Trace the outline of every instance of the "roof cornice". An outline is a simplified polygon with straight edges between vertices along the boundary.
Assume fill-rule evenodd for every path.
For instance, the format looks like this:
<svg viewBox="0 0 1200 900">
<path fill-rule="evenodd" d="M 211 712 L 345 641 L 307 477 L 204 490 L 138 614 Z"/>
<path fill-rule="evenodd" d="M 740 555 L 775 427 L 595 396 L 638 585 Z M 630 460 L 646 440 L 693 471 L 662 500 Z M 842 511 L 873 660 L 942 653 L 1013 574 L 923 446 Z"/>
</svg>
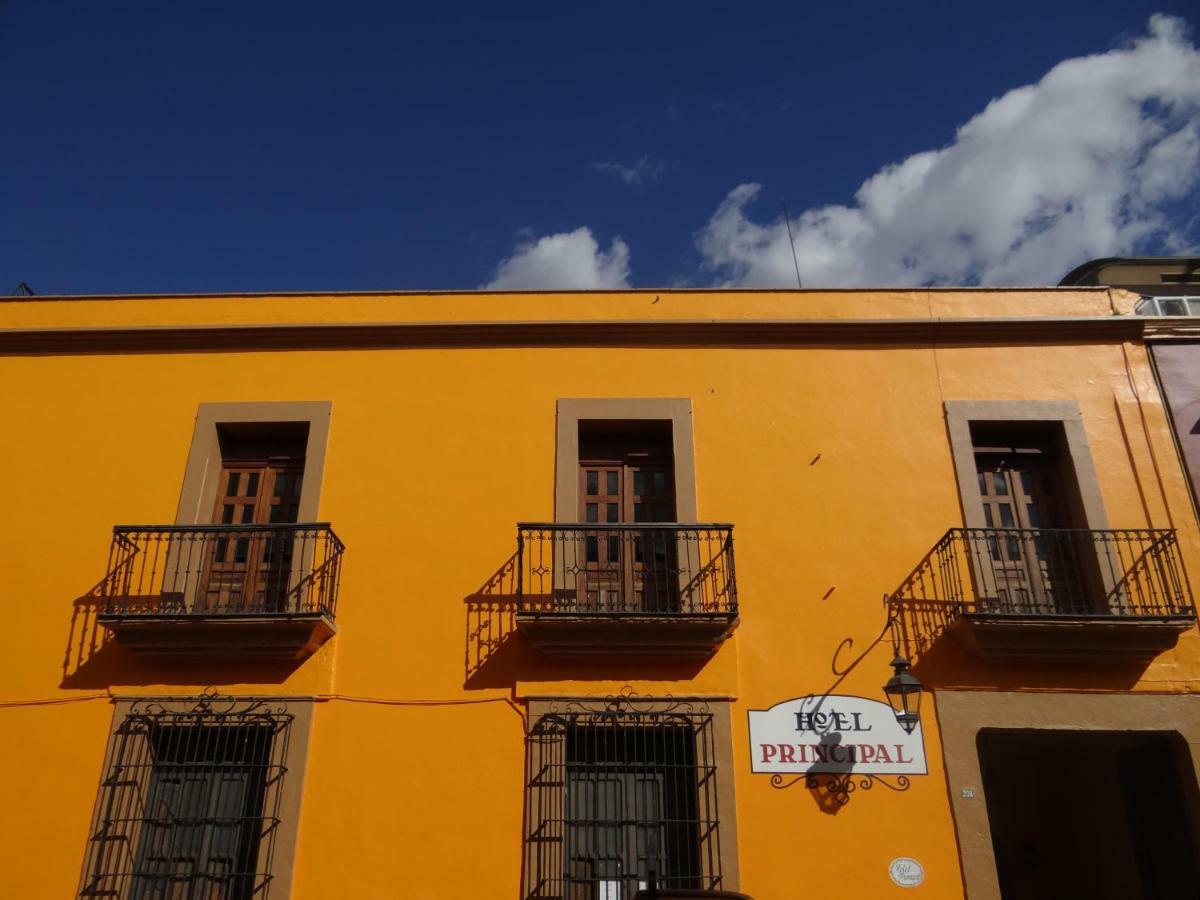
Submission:
<svg viewBox="0 0 1200 900">
<path fill-rule="evenodd" d="M 1027 318 L 760 320 L 513 321 L 507 322 L 369 323 L 151 326 L 104 328 L 0 329 L 0 355 L 204 352 L 271 350 L 308 350 L 483 347 L 684 346 L 967 345 L 1102 343 L 1141 339 L 1147 318 L 1128 316 L 1105 317 Z"/>
<path fill-rule="evenodd" d="M 719 296 L 771 295 L 788 296 L 854 295 L 971 294 L 1049 294 L 1103 292 L 1108 286 L 1091 285 L 925 286 L 895 286 L 794 288 L 788 287 L 638 287 L 582 289 L 449 289 L 296 291 L 58 294 L 0 295 L 0 304 L 14 304 L 109 301 L 261 299 L 418 298 L 563 296 L 606 297 L 657 295 Z"/>
</svg>

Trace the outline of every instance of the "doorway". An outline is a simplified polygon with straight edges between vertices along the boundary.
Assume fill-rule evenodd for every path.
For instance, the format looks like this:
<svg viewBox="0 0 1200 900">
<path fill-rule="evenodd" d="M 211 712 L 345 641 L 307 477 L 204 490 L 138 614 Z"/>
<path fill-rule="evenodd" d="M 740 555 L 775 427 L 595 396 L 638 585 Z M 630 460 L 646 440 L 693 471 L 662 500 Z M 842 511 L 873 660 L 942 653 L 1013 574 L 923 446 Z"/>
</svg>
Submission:
<svg viewBox="0 0 1200 900">
<path fill-rule="evenodd" d="M 971 423 L 971 434 L 985 529 L 970 538 L 982 586 L 979 595 L 984 611 L 1030 615 L 1078 615 L 1102 612 L 1104 590 L 1097 595 L 1096 548 L 1083 515 L 1077 480 L 1065 451 L 1060 428 L 1051 423 Z"/>
<path fill-rule="evenodd" d="M 308 425 L 304 423 L 243 426 L 219 431 L 222 464 L 211 522 L 223 527 L 209 544 L 199 604 L 204 611 L 216 613 L 257 613 L 286 611 L 295 545 L 294 531 L 283 526 L 297 523 L 304 470 Z"/>
<path fill-rule="evenodd" d="M 585 570 L 578 582 L 579 604 L 593 611 L 665 613 L 679 610 L 679 575 L 677 563 L 676 531 L 662 526 L 676 521 L 675 480 L 671 422 L 649 420 L 642 422 L 581 421 L 579 441 L 579 520 L 583 523 Z"/>
<path fill-rule="evenodd" d="M 977 747 L 1002 898 L 1026 900 L 1181 900 L 1200 896 L 1200 859 L 1197 844 L 1197 784 L 1185 741 L 1175 732 L 1036 731 L 987 729 L 978 732 Z"/>
</svg>

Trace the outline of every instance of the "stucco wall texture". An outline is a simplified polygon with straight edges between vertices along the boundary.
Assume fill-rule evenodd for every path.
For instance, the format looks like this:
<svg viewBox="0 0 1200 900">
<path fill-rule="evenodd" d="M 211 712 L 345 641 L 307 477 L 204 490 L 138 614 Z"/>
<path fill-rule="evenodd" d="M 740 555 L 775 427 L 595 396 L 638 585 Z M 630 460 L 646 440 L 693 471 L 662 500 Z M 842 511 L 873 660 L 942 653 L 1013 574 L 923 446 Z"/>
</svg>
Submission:
<svg viewBox="0 0 1200 900">
<path fill-rule="evenodd" d="M 76 890 L 113 713 L 110 696 L 220 692 L 316 697 L 292 879 L 292 897 L 518 898 L 521 888 L 525 697 L 637 693 L 731 697 L 736 808 L 719 811 L 737 819 L 740 889 L 758 898 L 905 896 L 887 877 L 890 859 L 920 859 L 926 880 L 913 896 L 960 898 L 964 882 L 941 741 L 937 689 L 1194 695 L 1200 687 L 1200 640 L 1194 628 L 1140 672 L 1076 664 L 1000 666 L 953 652 L 928 690 L 922 715 L 929 769 L 905 791 L 861 790 L 833 811 L 800 784 L 781 791 L 750 771 L 746 711 L 830 688 L 849 661 L 866 651 L 836 691 L 881 699 L 892 648 L 875 640 L 886 622 L 882 597 L 895 588 L 947 529 L 964 522 L 945 419 L 945 401 L 1075 401 L 1079 404 L 1110 528 L 1177 528 L 1187 571 L 1200 574 L 1200 535 L 1145 345 L 1131 340 L 1041 336 L 1000 346 L 859 343 L 851 328 L 825 345 L 659 346 L 644 336 L 624 345 L 399 347 L 292 350 L 8 353 L 0 358 L 6 428 L 0 451 L 7 501 L 2 534 L 6 636 L 0 671 L 0 708 L 0 757 L 10 775 L 0 827 L 0 895 L 63 898 Z M 335 637 L 297 668 L 268 670 L 230 662 L 183 665 L 142 661 L 83 627 L 80 603 L 104 575 L 113 525 L 174 522 L 197 408 L 202 402 L 328 401 L 333 404 L 317 519 L 330 522 L 346 545 Z M 479 618 L 480 593 L 516 550 L 516 521 L 554 519 L 556 401 L 589 397 L 691 399 L 698 519 L 734 523 L 741 623 L 708 662 L 548 661 L 513 635 L 511 613 Z M 1129 315 L 1129 295 L 1102 290 L 418 295 L 47 299 L 0 303 L 0 328 L 14 330 L 290 323 L 916 319 L 993 318 L 1035 322 Z"/>
</svg>

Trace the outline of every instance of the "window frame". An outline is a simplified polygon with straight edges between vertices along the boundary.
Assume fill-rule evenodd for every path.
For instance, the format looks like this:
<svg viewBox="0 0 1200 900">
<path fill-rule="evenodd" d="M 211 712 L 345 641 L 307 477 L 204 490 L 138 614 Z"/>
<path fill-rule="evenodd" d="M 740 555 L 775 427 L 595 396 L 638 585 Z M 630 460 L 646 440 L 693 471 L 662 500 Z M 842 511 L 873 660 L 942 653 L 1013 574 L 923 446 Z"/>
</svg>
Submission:
<svg viewBox="0 0 1200 900">
<path fill-rule="evenodd" d="M 290 896 L 300 816 L 300 808 L 311 733 L 313 703 L 312 699 L 253 696 L 226 696 L 209 691 L 197 696 L 179 697 L 130 697 L 113 701 L 113 714 L 76 895 L 85 896 L 97 868 L 106 863 L 103 836 L 107 808 L 116 795 L 109 778 L 114 766 L 127 755 L 129 740 L 146 740 L 145 735 L 131 734 L 125 726 L 136 719 L 160 717 L 181 720 L 186 717 L 191 725 L 207 717 L 240 715 L 252 719 L 256 715 L 286 719 L 284 734 L 275 736 L 269 754 L 272 767 L 278 770 L 278 785 L 268 785 L 263 807 L 263 820 L 270 818 L 276 821 L 268 836 L 260 841 L 255 871 L 269 874 L 269 896 Z M 118 896 L 133 897 L 133 878 L 125 881 Z M 141 836 L 133 839 L 132 853 L 138 853 Z"/>
<path fill-rule="evenodd" d="M 553 750 L 537 739 L 539 726 L 544 722 L 574 716 L 627 715 L 633 717 L 654 714 L 669 721 L 672 715 L 703 717 L 708 720 L 707 747 L 694 754 L 698 769 L 706 753 L 710 760 L 702 767 L 714 773 L 712 796 L 717 822 L 712 841 L 719 878 L 716 888 L 737 892 L 740 881 L 739 873 L 730 704 L 732 698 L 723 696 L 642 697 L 626 692 L 616 696 L 600 697 L 528 697 L 524 791 L 525 823 L 522 886 L 522 897 L 537 897 L 547 868 L 565 865 L 566 837 L 565 811 L 568 786 L 565 776 L 560 783 L 548 781 L 541 786 L 557 787 L 557 798 L 550 797 L 552 809 L 538 802 L 547 798 L 531 789 L 553 763 Z M 560 752 L 565 767 L 566 739 L 562 739 Z M 555 871 L 551 875 L 560 879 L 563 873 Z M 556 857 L 553 845 L 560 846 Z"/>
<path fill-rule="evenodd" d="M 221 426 L 226 425 L 307 423 L 308 431 L 304 462 L 304 471 L 297 519 L 299 523 L 317 522 L 332 410 L 332 401 L 286 401 L 280 402 L 205 402 L 198 405 L 175 521 L 177 525 L 210 524 L 221 477 L 223 461 L 219 438 Z"/>
<path fill-rule="evenodd" d="M 944 401 L 944 409 L 965 529 L 988 529 L 983 497 L 980 490 L 977 460 L 977 442 L 972 432 L 972 425 L 1031 426 L 1052 426 L 1060 452 L 1057 465 L 1074 476 L 1074 485 L 1062 485 L 1070 489 L 1060 496 L 1065 516 L 1073 521 L 1072 528 L 1094 531 L 1107 531 L 1109 526 L 1079 403 L 1073 400 L 1057 401 Z M 976 585 L 987 585 L 997 577 L 984 559 L 972 557 L 972 575 Z M 1097 565 L 1095 576 L 1106 594 L 1114 588 L 1115 580 L 1112 571 Z M 1031 542 L 1020 552 L 1030 559 L 1036 558 L 1035 546 Z"/>
<path fill-rule="evenodd" d="M 581 421 L 636 421 L 653 420 L 670 422 L 675 484 L 674 489 L 676 522 L 680 524 L 695 524 L 699 522 L 698 513 L 691 399 L 685 398 L 567 398 L 556 401 L 555 523 L 579 523 L 581 519 L 579 507 L 580 449 L 579 430 Z"/>
<path fill-rule="evenodd" d="M 978 486 L 975 458 L 975 447 L 971 432 L 972 423 L 1052 423 L 1061 425 L 1066 456 L 1061 462 L 1073 469 L 1078 486 L 1085 528 L 1092 530 L 1108 530 L 1108 521 L 1078 401 L 1062 401 L 945 401 L 944 408 L 965 528 L 986 528 L 982 499 Z"/>
</svg>

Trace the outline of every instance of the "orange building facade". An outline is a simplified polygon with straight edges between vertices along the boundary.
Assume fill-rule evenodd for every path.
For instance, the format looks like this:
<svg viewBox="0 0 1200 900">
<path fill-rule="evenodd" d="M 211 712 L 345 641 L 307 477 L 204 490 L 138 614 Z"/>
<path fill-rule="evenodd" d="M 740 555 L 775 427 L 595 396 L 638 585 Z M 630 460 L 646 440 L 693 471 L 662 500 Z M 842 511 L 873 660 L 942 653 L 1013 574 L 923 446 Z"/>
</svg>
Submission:
<svg viewBox="0 0 1200 900">
<path fill-rule="evenodd" d="M 1146 343 L 1158 319 L 1133 314 L 1137 296 L 1114 288 L 995 290 L 392 294 L 13 298 L 0 303 L 0 358 L 9 424 L 0 450 L 12 505 L 4 526 L 8 638 L 0 717 L 9 784 L 3 896 L 571 898 L 698 897 L 1185 897 L 1200 886 L 1196 766 L 1200 758 L 1200 650 L 1189 578 L 1200 571 L 1200 530 Z M 883 686 L 907 671 L 920 683 L 897 717 Z"/>
</svg>

